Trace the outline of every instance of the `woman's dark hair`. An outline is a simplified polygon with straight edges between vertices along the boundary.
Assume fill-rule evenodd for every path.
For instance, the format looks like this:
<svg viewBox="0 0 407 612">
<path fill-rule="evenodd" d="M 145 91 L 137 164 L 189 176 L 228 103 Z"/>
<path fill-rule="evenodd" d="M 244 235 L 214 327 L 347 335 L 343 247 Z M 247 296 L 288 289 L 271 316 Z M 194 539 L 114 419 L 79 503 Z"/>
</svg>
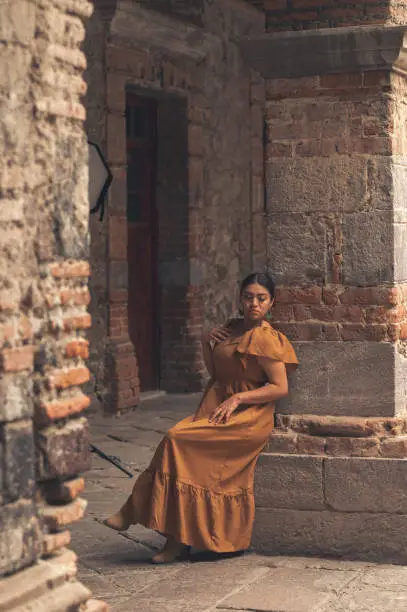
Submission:
<svg viewBox="0 0 407 612">
<path fill-rule="evenodd" d="M 245 278 L 241 283 L 240 288 L 240 296 L 246 288 L 248 286 L 256 283 L 267 289 L 272 299 L 274 299 L 276 291 L 275 284 L 271 276 L 266 273 L 252 273 Z"/>
</svg>

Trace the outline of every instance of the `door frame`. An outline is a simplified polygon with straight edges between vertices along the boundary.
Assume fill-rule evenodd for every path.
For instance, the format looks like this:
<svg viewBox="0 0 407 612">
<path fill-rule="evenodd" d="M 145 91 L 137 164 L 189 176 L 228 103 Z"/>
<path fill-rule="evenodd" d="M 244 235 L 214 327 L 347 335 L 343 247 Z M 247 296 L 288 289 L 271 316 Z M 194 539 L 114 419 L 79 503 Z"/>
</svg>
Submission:
<svg viewBox="0 0 407 612">
<path fill-rule="evenodd" d="M 150 196 L 150 203 L 148 209 L 149 215 L 148 222 L 151 232 L 151 271 L 153 275 L 152 286 L 152 294 L 151 298 L 152 302 L 152 332 L 153 342 L 152 357 L 153 379 L 152 390 L 158 390 L 160 387 L 160 363 L 161 359 L 160 350 L 160 314 L 158 268 L 158 217 L 156 191 L 157 183 L 157 153 L 158 143 L 157 110 L 158 102 L 156 97 L 146 90 L 136 90 L 133 88 L 126 88 L 125 92 L 126 104 L 126 112 L 128 106 L 141 106 L 150 107 L 155 117 L 151 135 L 151 164 L 152 186 Z M 126 129 L 126 166 L 127 164 L 127 152 L 129 149 L 129 140 Z M 128 185 L 126 179 L 126 201 L 128 196 Z M 138 146 L 135 142 L 132 148 L 137 148 Z M 145 101 L 145 104 L 140 104 L 141 101 Z M 134 347 L 137 355 L 137 346 Z M 144 148 L 140 142 L 140 148 Z M 140 379 L 140 387 L 143 382 Z"/>
</svg>

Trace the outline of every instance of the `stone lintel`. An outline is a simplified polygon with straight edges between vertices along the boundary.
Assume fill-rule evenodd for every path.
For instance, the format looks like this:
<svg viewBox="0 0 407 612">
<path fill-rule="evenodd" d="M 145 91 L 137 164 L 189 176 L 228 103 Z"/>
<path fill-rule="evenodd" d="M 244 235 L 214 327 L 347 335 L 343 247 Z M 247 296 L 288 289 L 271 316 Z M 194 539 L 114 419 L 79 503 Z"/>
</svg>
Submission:
<svg viewBox="0 0 407 612">
<path fill-rule="evenodd" d="M 240 45 L 243 58 L 265 78 L 293 78 L 338 73 L 350 73 L 380 70 L 393 70 L 407 75 L 407 26 L 359 26 L 317 30 L 286 32 L 243 38 Z"/>
<path fill-rule="evenodd" d="M 155 48 L 159 51 L 173 55 L 186 57 L 197 62 L 204 60 L 211 46 L 217 39 L 214 35 L 207 33 L 203 29 L 188 23 L 184 23 L 161 13 L 148 9 L 128 0 L 118 0 L 116 11 L 110 25 L 109 37 L 111 42 L 124 43 L 128 46 L 135 46 L 139 47 L 144 45 Z"/>
</svg>

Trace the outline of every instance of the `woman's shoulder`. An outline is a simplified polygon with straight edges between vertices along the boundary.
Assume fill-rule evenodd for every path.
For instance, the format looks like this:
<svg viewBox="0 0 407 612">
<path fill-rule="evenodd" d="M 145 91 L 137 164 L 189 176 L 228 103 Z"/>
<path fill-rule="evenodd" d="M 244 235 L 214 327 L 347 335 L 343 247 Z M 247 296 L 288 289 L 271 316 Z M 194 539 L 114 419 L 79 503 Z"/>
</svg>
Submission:
<svg viewBox="0 0 407 612">
<path fill-rule="evenodd" d="M 298 364 L 298 360 L 294 349 L 291 343 L 283 333 L 273 328 L 268 322 L 264 321 L 262 324 L 247 333 L 245 333 L 240 344 L 239 351 L 254 355 L 259 357 L 272 358 L 270 359 L 281 361 L 287 364 Z"/>
</svg>

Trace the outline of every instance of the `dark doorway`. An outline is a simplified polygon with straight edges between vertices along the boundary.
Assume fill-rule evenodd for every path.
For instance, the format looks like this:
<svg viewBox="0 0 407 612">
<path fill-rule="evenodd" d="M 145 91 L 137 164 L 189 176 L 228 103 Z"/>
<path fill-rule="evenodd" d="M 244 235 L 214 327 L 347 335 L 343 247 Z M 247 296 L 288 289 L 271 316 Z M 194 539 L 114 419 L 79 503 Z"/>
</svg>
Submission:
<svg viewBox="0 0 407 612">
<path fill-rule="evenodd" d="M 157 105 L 155 100 L 132 93 L 127 93 L 126 100 L 127 166 L 127 210 L 128 232 L 128 271 L 129 277 L 128 308 L 129 336 L 136 349 L 139 369 L 140 387 L 141 391 L 159 388 L 158 293 L 157 246 L 157 220 L 155 196 L 156 186 L 157 132 Z"/>
</svg>

